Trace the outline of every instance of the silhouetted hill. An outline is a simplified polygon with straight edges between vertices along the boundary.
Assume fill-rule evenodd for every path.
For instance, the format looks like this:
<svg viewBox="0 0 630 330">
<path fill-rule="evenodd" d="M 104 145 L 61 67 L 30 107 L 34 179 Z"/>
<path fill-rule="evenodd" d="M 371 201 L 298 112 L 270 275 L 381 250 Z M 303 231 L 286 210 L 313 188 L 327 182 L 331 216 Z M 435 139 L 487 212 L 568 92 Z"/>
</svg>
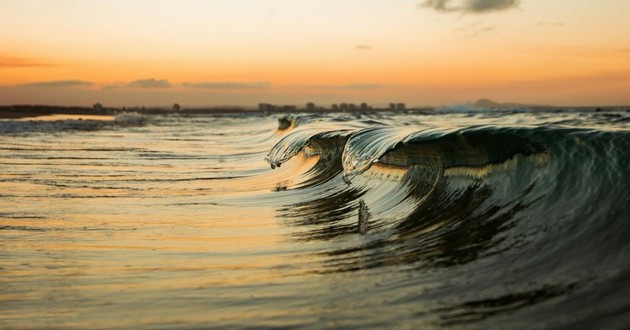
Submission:
<svg viewBox="0 0 630 330">
<path fill-rule="evenodd" d="M 475 107 L 489 109 L 502 109 L 525 108 L 532 108 L 551 107 L 553 106 L 547 105 L 524 104 L 522 103 L 498 103 L 489 99 L 482 98 L 477 101 L 474 105 Z"/>
</svg>

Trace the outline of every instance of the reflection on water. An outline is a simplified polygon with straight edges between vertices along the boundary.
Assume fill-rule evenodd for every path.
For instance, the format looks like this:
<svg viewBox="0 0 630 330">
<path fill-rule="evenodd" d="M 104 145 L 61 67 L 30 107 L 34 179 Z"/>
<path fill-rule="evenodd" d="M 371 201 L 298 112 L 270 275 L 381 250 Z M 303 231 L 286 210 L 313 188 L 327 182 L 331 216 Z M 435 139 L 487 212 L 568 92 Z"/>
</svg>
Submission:
<svg viewBox="0 0 630 330">
<path fill-rule="evenodd" d="M 513 114 L 371 115 L 299 116 L 281 118 L 279 131 L 277 118 L 252 116 L 183 116 L 117 119 L 103 122 L 65 118 L 58 122 L 0 122 L 0 328 L 183 328 L 438 328 L 467 326 L 496 328 L 569 327 L 579 323 L 615 326 L 626 323 L 628 253 L 628 188 L 626 114 L 610 118 L 577 114 Z M 561 120 L 564 124 L 589 124 L 598 130 L 585 131 L 537 126 Z M 361 167 L 344 177 L 353 160 Z M 497 124 L 524 125 L 528 127 L 494 128 Z"/>
<path fill-rule="evenodd" d="M 573 291 L 577 288 L 578 284 L 569 284 L 567 285 L 543 285 L 539 288 L 533 289 L 523 292 L 512 293 L 496 297 L 487 298 L 482 300 L 468 301 L 455 306 L 440 308 L 433 311 L 441 315 L 440 325 L 445 326 L 455 325 L 465 323 L 470 323 L 488 318 L 499 314 L 508 313 L 528 306 L 537 304 L 558 297 L 565 295 Z"/>
</svg>

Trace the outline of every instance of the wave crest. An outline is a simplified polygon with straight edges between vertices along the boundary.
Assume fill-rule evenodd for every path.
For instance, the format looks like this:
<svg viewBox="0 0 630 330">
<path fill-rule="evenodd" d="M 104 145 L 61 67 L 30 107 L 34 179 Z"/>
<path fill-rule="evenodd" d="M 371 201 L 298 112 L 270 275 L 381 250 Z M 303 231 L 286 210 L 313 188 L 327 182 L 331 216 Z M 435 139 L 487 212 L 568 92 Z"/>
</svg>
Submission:
<svg viewBox="0 0 630 330">
<path fill-rule="evenodd" d="M 629 147 L 628 132 L 607 132 L 551 127 L 509 127 L 481 126 L 444 130 L 384 126 L 364 128 L 348 127 L 342 130 L 309 124 L 295 130 L 284 137 L 272 148 L 267 159 L 272 166 L 278 166 L 296 155 L 322 158 L 312 169 L 301 171 L 311 173 L 310 184 L 300 186 L 295 193 L 299 196 L 278 212 L 295 226 L 304 229 L 293 235 L 296 240 L 331 240 L 361 234 L 362 240 L 323 253 L 328 259 L 327 269 L 333 273 L 395 265 L 415 265 L 419 267 L 440 267 L 466 264 L 478 259 L 516 249 L 524 249 L 523 240 L 542 226 L 549 226 L 552 220 L 569 217 L 565 212 L 591 214 L 616 208 L 612 194 L 629 198 L 623 187 L 628 187 L 627 157 L 621 152 Z M 594 208 L 592 201 L 599 201 L 602 208 Z M 525 253 L 540 253 L 526 248 Z"/>
</svg>

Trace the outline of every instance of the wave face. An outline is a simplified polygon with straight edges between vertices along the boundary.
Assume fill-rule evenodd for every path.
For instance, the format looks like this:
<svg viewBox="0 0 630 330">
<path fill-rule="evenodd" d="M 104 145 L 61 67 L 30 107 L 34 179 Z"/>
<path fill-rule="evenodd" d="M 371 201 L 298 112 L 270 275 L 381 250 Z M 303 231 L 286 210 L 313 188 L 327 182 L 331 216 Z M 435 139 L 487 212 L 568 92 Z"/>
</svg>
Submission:
<svg viewBox="0 0 630 330">
<path fill-rule="evenodd" d="M 615 291 L 629 292 L 624 288 L 630 278 L 630 235 L 630 133 L 626 130 L 600 130 L 551 126 L 507 126 L 489 125 L 443 129 L 380 125 L 355 129 L 306 125 L 289 133 L 271 149 L 267 161 L 274 167 L 301 153 L 305 158 L 315 154 L 325 160 L 313 166 L 329 169 L 332 162 L 338 171 L 315 184 L 327 186 L 325 193 L 296 204 L 284 214 L 300 231 L 294 235 L 298 241 L 345 241 L 322 253 L 327 259 L 318 273 L 374 272 L 380 269 L 398 269 L 416 280 L 384 286 L 394 290 L 410 290 L 390 303 L 403 308 L 409 301 L 440 301 L 417 316 L 438 315 L 438 327 L 486 323 L 495 327 L 529 327 L 533 322 L 545 327 L 572 327 L 585 324 L 618 327 L 628 321 L 629 300 Z M 432 287 L 431 294 L 418 293 L 418 282 Z M 607 318 L 592 307 L 606 305 Z"/>
<path fill-rule="evenodd" d="M 526 111 L 467 111 L 414 114 L 391 113 L 260 116 L 127 116 L 104 121 L 0 121 L 0 279 L 0 328 L 153 328 L 167 324 L 169 328 L 419 328 L 564 329 L 587 328 L 624 329 L 630 322 L 630 112 Z"/>
</svg>

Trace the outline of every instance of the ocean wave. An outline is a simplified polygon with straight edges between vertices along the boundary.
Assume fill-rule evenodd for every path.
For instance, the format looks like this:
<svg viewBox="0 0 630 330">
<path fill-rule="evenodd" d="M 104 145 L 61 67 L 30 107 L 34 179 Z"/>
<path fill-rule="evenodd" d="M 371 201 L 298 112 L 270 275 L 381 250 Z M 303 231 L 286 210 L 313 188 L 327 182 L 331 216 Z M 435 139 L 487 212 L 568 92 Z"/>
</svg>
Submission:
<svg viewBox="0 0 630 330">
<path fill-rule="evenodd" d="M 439 317 L 436 324 L 442 327 L 475 324 L 516 312 L 527 313 L 529 307 L 553 305 L 554 310 L 588 311 L 591 305 L 604 303 L 598 293 L 584 288 L 595 286 L 605 290 L 616 287 L 628 279 L 617 272 L 630 266 L 625 256 L 630 250 L 627 236 L 630 231 L 630 158 L 625 150 L 630 150 L 630 131 L 604 131 L 547 126 L 533 127 L 478 126 L 453 129 L 416 129 L 408 127 L 380 127 L 340 130 L 322 130 L 306 125 L 282 138 L 267 156 L 270 164 L 287 162 L 292 157 L 317 157 L 318 161 L 299 171 L 300 178 L 283 178 L 309 184 L 295 185 L 289 196 L 284 191 L 285 206 L 276 211 L 294 230 L 289 239 L 301 242 L 327 242 L 326 248 L 315 254 L 325 261 L 312 271 L 320 275 L 397 270 L 434 284 L 442 281 L 430 274 L 443 274 L 456 290 L 448 286 L 432 289 L 432 296 L 439 297 L 429 312 Z M 408 284 L 384 285 L 383 289 L 398 292 L 417 289 L 417 280 Z M 583 297 L 584 305 L 557 299 L 570 295 Z M 625 298 L 620 297 L 606 302 L 619 306 L 628 306 Z M 403 301 L 421 299 L 422 295 L 409 293 Z M 317 144 L 317 153 L 309 152 Z"/>
<path fill-rule="evenodd" d="M 331 240 L 361 233 L 365 238 L 356 244 L 322 253 L 330 258 L 324 272 L 342 272 L 396 265 L 412 265 L 423 268 L 460 265 L 499 254 L 522 253 L 541 256 L 536 245 L 527 245 L 533 240 L 542 240 L 560 249 L 579 248 L 585 254 L 584 258 L 598 258 L 583 247 L 596 243 L 577 243 L 576 238 L 586 239 L 583 229 L 573 231 L 574 238 L 553 242 L 561 232 L 549 233 L 541 239 L 541 228 L 595 225 L 599 222 L 612 219 L 618 221 L 628 216 L 625 206 L 630 200 L 628 157 L 622 150 L 629 150 L 630 136 L 629 132 L 609 132 L 551 127 L 506 127 L 484 126 L 445 130 L 398 127 L 380 127 L 360 129 L 336 129 L 307 125 L 282 138 L 270 151 L 267 160 L 274 168 L 299 154 L 303 157 L 319 157 L 320 161 L 299 173 L 311 173 L 309 185 L 302 186 L 295 203 L 280 212 L 287 218 L 296 220 L 292 225 L 305 229 L 292 235 L 299 240 Z M 325 179 L 313 180 L 315 173 L 330 173 Z M 619 239 L 615 246 L 627 249 L 629 244 Z M 542 262 L 550 262 L 550 257 L 543 252 Z M 337 171 L 320 170 L 334 165 Z M 621 227 L 627 232 L 630 228 L 626 221 Z"/>
<path fill-rule="evenodd" d="M 79 116 L 74 116 L 78 118 L 66 119 L 58 119 L 42 120 L 37 117 L 27 120 L 0 120 L 0 134 L 16 134 L 39 133 L 69 132 L 76 131 L 93 131 L 103 129 L 109 129 L 119 127 L 142 126 L 150 122 L 150 117 L 148 116 L 136 113 L 122 113 L 112 117 L 105 117 L 101 120 L 95 119 L 84 119 Z"/>
<path fill-rule="evenodd" d="M 149 120 L 149 116 L 133 112 L 127 112 L 125 113 L 121 113 L 116 115 L 113 120 L 116 125 L 125 126 L 140 126 L 146 124 Z"/>
<path fill-rule="evenodd" d="M 214 324 L 218 327 L 316 327 L 377 328 L 401 325 L 418 328 L 624 328 L 628 322 L 630 265 L 630 170 L 628 113 L 618 112 L 532 113 L 400 114 L 393 113 L 296 115 L 284 129 L 275 117 L 256 114 L 222 115 L 155 115 L 145 122 L 132 116 L 98 126 L 94 132 L 54 131 L 1 138 L 3 202 L 1 232 L 9 248 L 6 270 L 22 284 L 5 291 L 24 316 L 19 323 L 28 327 L 41 304 L 34 307 L 24 286 L 57 293 L 43 278 L 69 279 L 66 292 L 85 292 L 86 284 L 94 290 L 80 296 L 88 311 L 113 289 L 102 281 L 115 284 L 113 300 L 125 302 L 109 306 L 115 318 L 131 309 L 164 311 L 161 323 L 171 323 L 174 309 L 183 319 L 214 306 L 233 317 L 206 316 L 197 323 L 180 322 L 182 328 Z M 75 293 L 52 302 L 64 310 L 78 306 Z M 130 274 L 143 285 L 129 292 Z M 143 320 L 124 321 L 111 327 L 131 327 Z M 75 281 L 76 268 L 85 271 L 84 281 Z M 172 284 L 162 295 L 151 289 Z M 42 124 L 26 123 L 26 131 Z"/>
</svg>

